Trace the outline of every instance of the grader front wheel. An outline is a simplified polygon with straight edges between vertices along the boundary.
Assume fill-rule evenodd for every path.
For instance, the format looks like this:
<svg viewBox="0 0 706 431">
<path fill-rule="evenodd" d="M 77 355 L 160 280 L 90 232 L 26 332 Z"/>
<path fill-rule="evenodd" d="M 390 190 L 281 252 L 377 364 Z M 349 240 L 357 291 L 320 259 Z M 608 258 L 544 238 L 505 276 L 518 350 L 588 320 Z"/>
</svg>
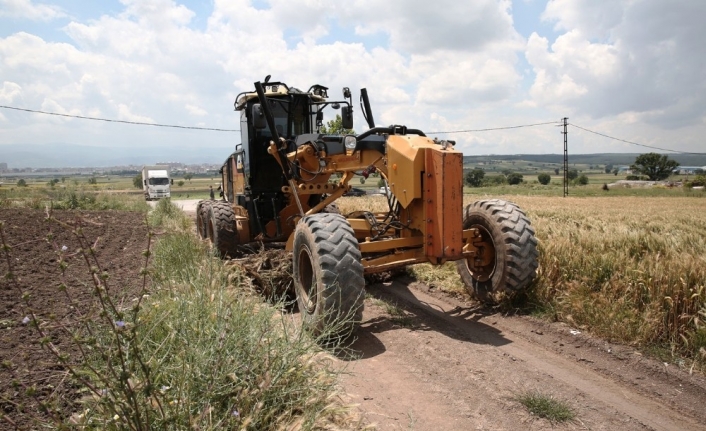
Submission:
<svg viewBox="0 0 706 431">
<path fill-rule="evenodd" d="M 464 212 L 463 229 L 477 228 L 481 236 L 473 240 L 473 244 L 479 251 L 476 256 L 456 262 L 457 269 L 468 292 L 482 302 L 494 302 L 494 293 L 500 292 L 513 293 L 527 288 L 534 279 L 538 265 L 537 241 L 529 220 L 523 211 L 513 203 L 497 199 L 478 201 L 466 207 Z"/>
<path fill-rule="evenodd" d="M 346 338 L 362 320 L 364 293 L 364 282 L 360 251 L 352 229 L 344 217 L 338 214 L 319 213 L 305 217 L 297 224 L 293 246 L 293 276 L 298 305 L 304 326 L 317 336 L 323 334 Z"/>
</svg>

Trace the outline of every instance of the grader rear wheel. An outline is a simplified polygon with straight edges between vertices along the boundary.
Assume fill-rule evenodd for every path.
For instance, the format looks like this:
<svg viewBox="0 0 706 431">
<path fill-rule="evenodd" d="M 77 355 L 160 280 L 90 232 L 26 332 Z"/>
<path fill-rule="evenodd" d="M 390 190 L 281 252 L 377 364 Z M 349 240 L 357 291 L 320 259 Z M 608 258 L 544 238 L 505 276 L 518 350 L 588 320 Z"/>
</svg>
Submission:
<svg viewBox="0 0 706 431">
<path fill-rule="evenodd" d="M 224 257 L 230 256 L 233 252 L 237 243 L 237 238 L 235 230 L 235 217 L 232 208 L 228 202 L 220 201 L 213 201 L 209 207 L 208 226 L 207 232 L 214 248 Z"/>
<path fill-rule="evenodd" d="M 513 203 L 496 199 L 474 202 L 465 208 L 463 224 L 464 229 L 477 228 L 481 237 L 473 241 L 479 252 L 476 257 L 456 261 L 457 269 L 468 292 L 480 301 L 490 303 L 494 302 L 494 293 L 500 292 L 513 293 L 527 288 L 534 279 L 538 265 L 537 241 L 529 220 L 523 211 Z"/>
<path fill-rule="evenodd" d="M 208 229 L 209 212 L 212 201 L 200 201 L 197 206 L 196 215 L 196 227 L 198 235 L 202 239 L 208 239 L 209 234 Z"/>
<path fill-rule="evenodd" d="M 362 319 L 364 292 L 363 268 L 358 244 L 351 227 L 344 217 L 338 214 L 318 213 L 303 218 L 296 227 L 293 248 L 293 276 L 298 305 L 304 326 L 317 336 L 323 334 L 344 338 L 351 334 Z"/>
</svg>

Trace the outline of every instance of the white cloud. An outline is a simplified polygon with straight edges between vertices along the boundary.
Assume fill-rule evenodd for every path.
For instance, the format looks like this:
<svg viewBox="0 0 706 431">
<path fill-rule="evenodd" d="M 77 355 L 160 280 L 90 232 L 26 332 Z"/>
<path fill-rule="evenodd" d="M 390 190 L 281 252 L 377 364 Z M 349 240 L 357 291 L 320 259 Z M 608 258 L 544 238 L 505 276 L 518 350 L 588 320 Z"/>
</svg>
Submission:
<svg viewBox="0 0 706 431">
<path fill-rule="evenodd" d="M 566 112 L 580 113 L 591 118 L 613 117 L 628 112 L 647 123 L 657 123 L 666 128 L 677 128 L 693 124 L 706 114 L 706 54 L 701 45 L 706 36 L 706 28 L 700 20 L 706 13 L 706 2 L 688 2 L 670 3 L 659 0 L 625 1 L 621 2 L 585 0 L 578 1 L 550 0 L 544 15 L 545 19 L 556 21 L 556 28 L 565 31 L 549 48 L 547 39 L 534 34 L 528 42 L 526 57 L 536 73 L 536 79 L 531 90 L 531 96 L 539 103 L 553 106 Z"/>
<path fill-rule="evenodd" d="M 27 30 L 0 37 L 0 99 L 6 103 L 89 116 L 231 129 L 239 127 L 232 103 L 237 93 L 252 89 L 253 82 L 268 76 L 305 90 L 312 84 L 326 85 L 332 98 L 340 99 L 342 86 L 354 91 L 356 131 L 366 130 L 356 99 L 361 86 L 368 88 L 377 125 L 402 124 L 427 131 L 465 130 L 541 122 L 568 116 L 574 123 L 638 142 L 678 139 L 697 151 L 706 116 L 706 52 L 699 46 L 706 33 L 698 18 L 706 15 L 706 2 L 666 3 L 658 0 L 592 1 L 549 0 L 542 19 L 554 24 L 556 34 L 542 34 L 540 29 L 525 41 L 513 27 L 511 0 L 450 1 L 354 0 L 344 3 L 321 0 L 268 0 L 255 7 L 250 0 L 214 0 L 209 16 L 202 16 L 173 0 L 122 0 L 122 11 L 98 14 L 91 20 L 65 19 L 62 23 L 65 40 Z M 126 129 L 121 133 L 105 133 L 110 125 L 4 112 L 9 121 L 3 123 L 3 143 L 61 140 L 113 147 L 123 145 L 158 145 L 156 127 Z M 561 139 L 555 127 L 450 135 L 466 153 L 561 152 Z M 574 133 L 571 140 L 576 149 L 636 151 L 625 144 L 597 144 L 593 135 Z M 204 138 L 195 132 L 182 132 L 168 143 L 175 148 L 201 145 Z M 41 3 L 0 0 L 29 16 Z M 213 134 L 206 138 L 232 148 L 240 140 L 231 134 Z"/>
<path fill-rule="evenodd" d="M 1 89 L 0 90 L 0 103 L 7 104 L 11 104 L 21 95 L 22 89 L 20 85 L 14 82 L 4 81 Z"/>
<path fill-rule="evenodd" d="M 30 0 L 0 0 L 0 17 L 7 17 L 15 19 L 27 19 L 33 21 L 48 21 L 67 16 L 59 7 L 43 4 L 35 4 Z"/>
</svg>

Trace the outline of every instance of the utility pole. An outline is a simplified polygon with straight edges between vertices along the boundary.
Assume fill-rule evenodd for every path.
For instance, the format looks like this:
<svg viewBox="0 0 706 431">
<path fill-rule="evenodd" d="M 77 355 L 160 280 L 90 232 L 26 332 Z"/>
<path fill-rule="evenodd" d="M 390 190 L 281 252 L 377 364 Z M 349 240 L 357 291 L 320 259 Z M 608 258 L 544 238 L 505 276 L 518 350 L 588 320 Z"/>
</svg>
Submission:
<svg viewBox="0 0 706 431">
<path fill-rule="evenodd" d="M 564 145 L 564 178 L 563 195 L 564 197 L 568 196 L 568 144 L 568 136 L 567 123 L 568 117 L 563 117 L 563 125 Z"/>
</svg>

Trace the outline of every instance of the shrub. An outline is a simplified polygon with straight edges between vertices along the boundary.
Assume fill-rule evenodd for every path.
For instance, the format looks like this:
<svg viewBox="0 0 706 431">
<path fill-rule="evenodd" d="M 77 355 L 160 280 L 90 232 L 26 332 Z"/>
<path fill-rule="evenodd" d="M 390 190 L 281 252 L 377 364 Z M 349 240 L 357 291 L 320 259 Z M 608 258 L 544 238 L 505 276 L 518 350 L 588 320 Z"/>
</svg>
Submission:
<svg viewBox="0 0 706 431">
<path fill-rule="evenodd" d="M 589 181 L 587 176 L 584 173 L 577 178 L 577 183 L 580 185 L 587 185 Z"/>
<path fill-rule="evenodd" d="M 465 184 L 471 187 L 481 187 L 483 183 L 483 179 L 485 175 L 485 171 L 479 168 L 475 168 L 472 170 L 467 172 L 464 178 Z"/>
<path fill-rule="evenodd" d="M 523 177 L 521 174 L 517 173 L 512 173 L 508 175 L 507 176 L 507 180 L 508 184 L 513 185 L 519 184 L 523 182 Z"/>
<path fill-rule="evenodd" d="M 691 187 L 706 186 L 706 176 L 702 175 L 699 175 L 692 180 L 684 183 L 686 187 Z"/>
<path fill-rule="evenodd" d="M 545 185 L 549 184 L 551 180 L 551 176 L 549 174 L 545 173 L 542 173 L 538 175 L 538 180 L 540 184 Z"/>
<path fill-rule="evenodd" d="M 16 185 L 19 187 L 26 187 L 27 185 L 26 180 L 22 179 L 19 179 Z"/>
</svg>

